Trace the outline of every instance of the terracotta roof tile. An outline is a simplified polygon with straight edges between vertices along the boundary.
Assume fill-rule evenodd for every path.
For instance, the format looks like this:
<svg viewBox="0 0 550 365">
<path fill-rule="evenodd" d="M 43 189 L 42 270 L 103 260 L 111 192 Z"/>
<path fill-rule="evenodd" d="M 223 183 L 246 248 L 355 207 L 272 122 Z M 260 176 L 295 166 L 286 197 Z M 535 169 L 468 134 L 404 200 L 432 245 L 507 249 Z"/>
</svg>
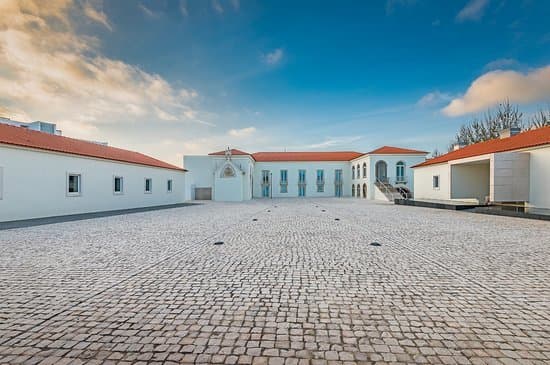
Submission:
<svg viewBox="0 0 550 365">
<path fill-rule="evenodd" d="M 253 153 L 252 156 L 257 162 L 277 162 L 281 161 L 288 162 L 313 161 L 349 161 L 362 155 L 362 153 L 350 151 L 336 151 L 334 152 L 261 152 Z"/>
<path fill-rule="evenodd" d="M 467 146 L 455 151 L 453 151 L 435 158 L 430 159 L 413 167 L 419 167 L 437 164 L 464 158 L 473 157 L 493 153 L 510 151 L 550 144 L 550 126 L 524 132 L 511 137 L 500 139 L 495 139 Z"/>
<path fill-rule="evenodd" d="M 389 146 L 383 146 L 367 153 L 368 154 L 428 154 L 428 152 L 410 149 L 397 147 Z"/>
<path fill-rule="evenodd" d="M 250 155 L 249 153 L 236 149 L 232 149 L 230 150 L 232 155 Z M 224 156 L 226 152 L 227 151 L 219 151 L 217 152 L 209 153 L 209 155 L 214 156 Z"/>
<path fill-rule="evenodd" d="M 6 144 L 57 152 L 122 162 L 182 171 L 186 170 L 145 155 L 140 153 L 81 140 L 26 129 L 26 128 L 0 124 L 0 144 Z"/>
</svg>

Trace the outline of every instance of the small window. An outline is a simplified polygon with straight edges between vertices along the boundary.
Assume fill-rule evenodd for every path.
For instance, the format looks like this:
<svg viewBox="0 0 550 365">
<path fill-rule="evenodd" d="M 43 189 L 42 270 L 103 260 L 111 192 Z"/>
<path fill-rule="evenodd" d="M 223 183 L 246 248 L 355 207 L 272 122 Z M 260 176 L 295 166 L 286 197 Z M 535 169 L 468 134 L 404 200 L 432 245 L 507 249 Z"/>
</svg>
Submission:
<svg viewBox="0 0 550 365">
<path fill-rule="evenodd" d="M 72 196 L 79 196 L 81 193 L 81 175 L 79 174 L 68 174 L 67 187 L 67 195 Z"/>
<path fill-rule="evenodd" d="M 152 178 L 146 178 L 145 181 L 145 193 L 152 193 Z"/>
<path fill-rule="evenodd" d="M 170 180 L 167 180 L 167 192 L 170 193 L 172 192 L 173 183 L 172 179 L 168 179 Z"/>
<path fill-rule="evenodd" d="M 440 185 L 440 179 L 439 175 L 435 175 L 434 177 L 433 175 L 433 188 L 435 189 L 439 189 Z"/>
<path fill-rule="evenodd" d="M 114 194 L 122 194 L 123 192 L 123 177 L 119 176 L 115 176 L 114 178 L 113 185 L 113 190 Z"/>
<path fill-rule="evenodd" d="M 280 170 L 280 193 L 287 193 L 288 191 L 288 174 L 287 170 Z"/>
</svg>

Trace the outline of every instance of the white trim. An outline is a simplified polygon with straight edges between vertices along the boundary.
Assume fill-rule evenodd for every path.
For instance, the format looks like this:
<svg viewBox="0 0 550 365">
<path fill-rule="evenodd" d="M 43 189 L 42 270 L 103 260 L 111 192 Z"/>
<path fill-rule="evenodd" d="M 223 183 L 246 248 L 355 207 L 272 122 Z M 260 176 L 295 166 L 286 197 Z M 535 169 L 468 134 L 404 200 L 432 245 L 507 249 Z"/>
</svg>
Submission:
<svg viewBox="0 0 550 365">
<path fill-rule="evenodd" d="M 144 194 L 152 194 L 153 190 L 153 179 L 149 177 L 145 177 L 144 180 Z M 147 190 L 147 180 L 150 180 L 149 188 L 151 189 Z"/>
<path fill-rule="evenodd" d="M 113 195 L 123 195 L 124 193 L 124 177 L 119 175 L 113 175 Z M 117 178 L 120 179 L 120 186 L 121 190 L 117 192 L 115 189 L 116 185 L 116 180 Z"/>
<path fill-rule="evenodd" d="M 69 197 L 78 197 L 82 195 L 82 175 L 81 173 L 73 172 L 67 172 L 66 175 L 66 196 Z M 69 192 L 69 180 L 71 176 L 77 176 L 78 178 L 78 192 Z"/>
<path fill-rule="evenodd" d="M 0 200 L 4 199 L 3 198 L 3 167 L 0 167 Z"/>
</svg>

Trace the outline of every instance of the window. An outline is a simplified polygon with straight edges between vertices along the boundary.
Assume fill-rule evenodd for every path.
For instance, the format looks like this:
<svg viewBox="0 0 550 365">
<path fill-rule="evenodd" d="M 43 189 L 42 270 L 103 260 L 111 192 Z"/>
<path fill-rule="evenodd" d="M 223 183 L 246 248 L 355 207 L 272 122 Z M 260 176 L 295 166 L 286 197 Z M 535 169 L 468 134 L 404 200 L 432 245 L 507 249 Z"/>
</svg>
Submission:
<svg viewBox="0 0 550 365">
<path fill-rule="evenodd" d="M 306 170 L 299 170 L 299 174 L 298 185 L 299 190 L 298 194 L 300 197 L 304 197 L 306 194 Z"/>
<path fill-rule="evenodd" d="M 287 193 L 288 191 L 288 174 L 287 170 L 280 170 L 280 193 Z"/>
<path fill-rule="evenodd" d="M 145 188 L 144 192 L 147 193 L 152 193 L 152 178 L 145 178 Z"/>
<path fill-rule="evenodd" d="M 342 195 L 343 185 L 342 174 L 342 170 L 340 169 L 336 169 L 335 172 L 335 196 L 337 197 L 341 197 Z"/>
<path fill-rule="evenodd" d="M 399 161 L 396 165 L 396 181 L 397 183 L 401 183 L 405 182 L 405 164 L 403 161 Z"/>
<path fill-rule="evenodd" d="M 356 168 L 356 173 L 357 179 L 360 179 L 361 178 L 360 165 L 358 164 Z"/>
<path fill-rule="evenodd" d="M 122 194 L 123 192 L 123 177 L 119 176 L 115 176 L 114 178 L 113 185 L 113 190 L 114 194 Z"/>
<path fill-rule="evenodd" d="M 66 176 L 68 176 L 67 185 L 67 195 L 70 196 L 77 196 L 81 195 L 81 175 L 79 174 L 74 174 L 70 173 Z"/>
<path fill-rule="evenodd" d="M 366 178 L 367 176 L 367 167 L 366 163 L 363 163 L 363 178 Z"/>
<path fill-rule="evenodd" d="M 433 189 L 439 189 L 440 185 L 440 179 L 439 175 L 434 175 L 433 178 Z"/>
<path fill-rule="evenodd" d="M 355 197 L 355 185 L 352 184 L 352 197 Z"/>
<path fill-rule="evenodd" d="M 231 165 L 227 164 L 224 168 L 223 170 L 222 177 L 224 178 L 228 178 L 235 177 L 235 171 Z"/>
<path fill-rule="evenodd" d="M 352 170 L 352 179 L 355 179 L 355 168 L 353 165 Z"/>
<path fill-rule="evenodd" d="M 317 192 L 321 192 L 320 193 L 324 192 L 324 170 L 317 170 L 317 180 L 316 178 L 317 186 Z"/>
<path fill-rule="evenodd" d="M 271 183 L 270 174 L 271 174 L 269 170 L 262 170 L 262 178 L 261 182 L 262 188 L 262 197 L 270 197 L 270 181 Z"/>
<path fill-rule="evenodd" d="M 167 192 L 170 193 L 173 191 L 173 183 L 172 179 L 168 179 L 167 182 Z"/>
</svg>

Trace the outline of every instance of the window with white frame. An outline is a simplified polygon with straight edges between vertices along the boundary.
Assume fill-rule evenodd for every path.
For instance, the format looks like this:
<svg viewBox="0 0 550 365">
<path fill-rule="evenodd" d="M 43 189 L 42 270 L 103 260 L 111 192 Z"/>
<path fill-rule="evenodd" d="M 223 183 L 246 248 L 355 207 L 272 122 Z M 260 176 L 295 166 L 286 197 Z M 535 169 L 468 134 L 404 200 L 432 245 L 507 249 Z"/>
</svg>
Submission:
<svg viewBox="0 0 550 365">
<path fill-rule="evenodd" d="M 365 163 L 363 163 L 363 178 L 367 178 L 367 164 Z"/>
<path fill-rule="evenodd" d="M 405 164 L 403 161 L 399 161 L 396 165 L 396 183 L 401 183 L 405 182 Z"/>
<path fill-rule="evenodd" d="M 170 193 L 173 191 L 173 181 L 172 179 L 168 179 L 167 182 L 167 192 Z"/>
<path fill-rule="evenodd" d="M 355 166 L 352 166 L 352 179 L 355 179 Z"/>
<path fill-rule="evenodd" d="M 440 176 L 438 175 L 434 175 L 433 178 L 433 189 L 439 189 L 440 185 Z"/>
<path fill-rule="evenodd" d="M 287 193 L 288 191 L 288 171 L 286 170 L 280 170 L 280 193 Z"/>
<path fill-rule="evenodd" d="M 69 173 L 67 175 L 67 195 L 70 196 L 77 196 L 81 195 L 81 174 Z"/>
<path fill-rule="evenodd" d="M 119 176 L 114 176 L 113 181 L 113 193 L 119 195 L 119 194 L 123 194 L 123 188 L 124 190 L 123 183 L 123 177 Z"/>
<path fill-rule="evenodd" d="M 144 192 L 147 193 L 152 193 L 152 178 L 145 178 L 145 183 Z"/>
<path fill-rule="evenodd" d="M 324 170 L 320 169 L 318 171 L 317 169 L 316 180 L 317 188 L 317 192 L 321 193 L 324 192 L 324 182 L 325 184 L 324 177 Z"/>
</svg>

